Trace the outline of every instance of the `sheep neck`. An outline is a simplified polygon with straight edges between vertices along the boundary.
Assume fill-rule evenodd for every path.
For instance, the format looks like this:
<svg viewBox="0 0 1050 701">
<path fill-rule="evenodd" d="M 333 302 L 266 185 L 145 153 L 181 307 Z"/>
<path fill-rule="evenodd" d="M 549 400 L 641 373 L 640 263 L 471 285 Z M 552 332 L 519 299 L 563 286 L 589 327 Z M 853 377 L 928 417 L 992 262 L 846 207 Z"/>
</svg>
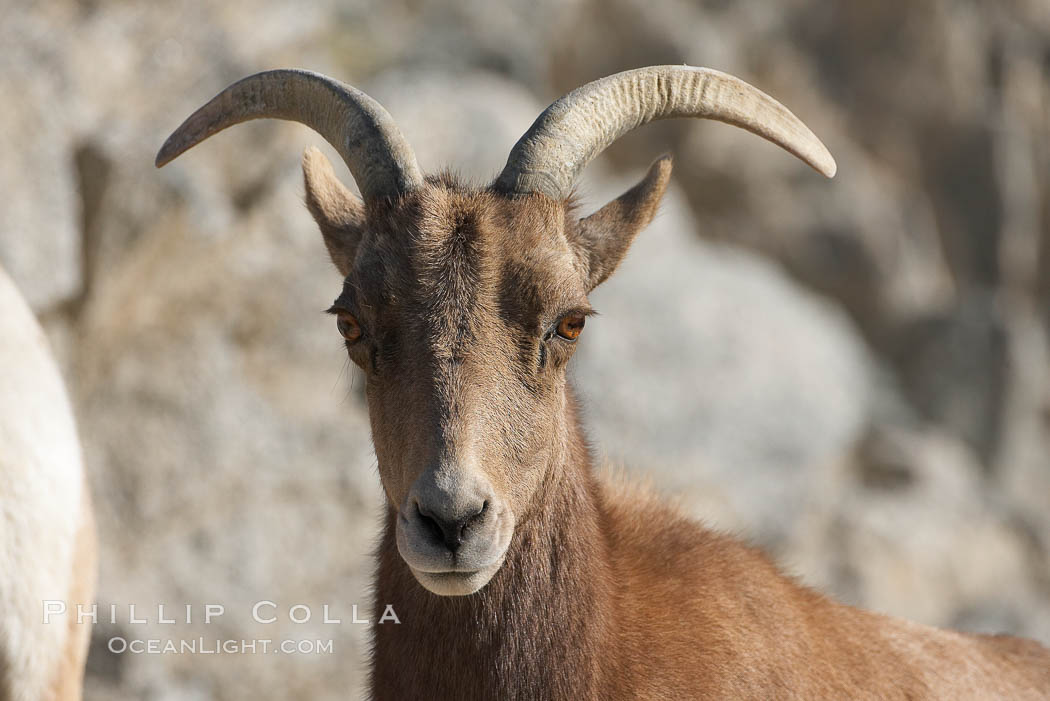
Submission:
<svg viewBox="0 0 1050 701">
<path fill-rule="evenodd" d="M 518 524 L 503 567 L 483 589 L 467 597 L 439 597 L 427 591 L 416 581 L 398 553 L 395 538 L 396 510 L 388 509 L 378 556 L 373 644 L 372 692 L 375 699 L 497 699 L 591 698 L 605 696 L 604 689 L 615 656 L 607 641 L 616 639 L 610 630 L 617 620 L 600 492 L 575 411 L 570 402 L 568 444 L 563 447 L 561 464 L 552 465 L 531 515 Z M 392 606 L 400 622 L 377 623 L 388 605 Z"/>
</svg>

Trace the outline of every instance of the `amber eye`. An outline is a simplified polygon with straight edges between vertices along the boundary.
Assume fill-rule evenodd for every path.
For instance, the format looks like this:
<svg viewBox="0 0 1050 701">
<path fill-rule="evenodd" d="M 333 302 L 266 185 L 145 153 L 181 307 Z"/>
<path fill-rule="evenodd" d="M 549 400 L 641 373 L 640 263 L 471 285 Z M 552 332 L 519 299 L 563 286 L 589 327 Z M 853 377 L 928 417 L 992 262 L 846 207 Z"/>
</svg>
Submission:
<svg viewBox="0 0 1050 701">
<path fill-rule="evenodd" d="M 578 338 L 584 328 L 586 317 L 582 314 L 569 314 L 561 319 L 558 324 L 557 329 L 558 335 L 567 340 L 574 341 Z"/>
<path fill-rule="evenodd" d="M 347 342 L 353 343 L 360 339 L 362 334 L 362 330 L 356 318 L 349 314 L 344 312 L 340 312 L 337 317 L 337 328 L 339 332 Z"/>
</svg>

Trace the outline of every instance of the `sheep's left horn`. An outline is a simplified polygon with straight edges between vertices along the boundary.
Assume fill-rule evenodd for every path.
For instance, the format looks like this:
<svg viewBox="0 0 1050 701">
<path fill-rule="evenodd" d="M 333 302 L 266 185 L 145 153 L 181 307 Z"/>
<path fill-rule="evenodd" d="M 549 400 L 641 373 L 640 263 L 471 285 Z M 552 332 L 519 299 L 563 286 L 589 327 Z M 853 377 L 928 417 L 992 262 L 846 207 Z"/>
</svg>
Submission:
<svg viewBox="0 0 1050 701">
<path fill-rule="evenodd" d="M 635 128 L 654 120 L 681 117 L 713 119 L 744 128 L 784 148 L 827 177 L 832 177 L 836 170 L 835 161 L 820 140 L 784 106 L 756 88 L 735 77 L 712 69 L 683 66 L 656 66 L 619 73 L 587 84 L 558 99 L 545 110 L 513 148 L 507 163 L 494 186 L 498 190 L 510 194 L 542 193 L 557 199 L 567 198 L 580 171 L 614 141 Z"/>
<path fill-rule="evenodd" d="M 419 188 L 423 181 L 414 153 L 388 113 L 380 104 L 361 91 L 325 76 L 308 71 L 285 69 L 258 73 L 232 84 L 189 117 L 165 142 L 156 157 L 156 167 L 161 167 L 188 149 L 229 126 L 256 118 L 275 118 L 299 122 L 314 129 L 333 146 L 347 164 L 365 199 L 393 196 Z"/>
</svg>

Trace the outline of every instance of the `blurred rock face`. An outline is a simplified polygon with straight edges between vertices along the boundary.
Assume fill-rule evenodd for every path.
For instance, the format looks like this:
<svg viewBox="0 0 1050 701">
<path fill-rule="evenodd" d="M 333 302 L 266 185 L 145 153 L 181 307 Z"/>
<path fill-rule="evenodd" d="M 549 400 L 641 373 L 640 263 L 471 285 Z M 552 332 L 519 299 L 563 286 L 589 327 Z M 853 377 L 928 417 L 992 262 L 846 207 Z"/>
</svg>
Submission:
<svg viewBox="0 0 1050 701">
<path fill-rule="evenodd" d="M 799 288 L 776 267 L 742 250 L 701 240 L 680 189 L 668 191 L 659 216 L 635 242 L 626 261 L 590 298 L 602 315 L 589 324 L 573 370 L 594 428 L 597 449 L 641 474 L 656 474 L 673 493 L 684 495 L 695 511 L 722 528 L 747 529 L 752 537 L 770 546 L 779 544 L 807 511 L 810 492 L 828 478 L 828 472 L 859 438 L 870 417 L 874 391 L 871 366 L 853 326 L 841 311 Z M 615 187 L 602 187 L 600 201 L 625 189 L 630 182 L 622 181 Z"/>
<path fill-rule="evenodd" d="M 369 604 L 370 557 L 382 504 L 360 388 L 325 309 L 341 283 L 302 204 L 298 155 L 321 139 L 298 126 L 252 123 L 219 135 L 159 173 L 151 167 L 154 151 L 178 122 L 229 82 L 260 69 L 287 65 L 318 69 L 367 90 L 391 110 L 428 171 L 452 168 L 483 184 L 502 167 L 511 146 L 549 100 L 589 79 L 642 64 L 686 62 L 735 72 L 783 101 L 821 134 L 839 160 L 840 174 L 829 184 L 755 137 L 710 123 L 661 122 L 629 135 L 589 168 L 581 189 L 588 212 L 626 188 L 661 151 L 674 152 L 677 185 L 618 273 L 592 296 L 602 315 L 589 324 L 573 369 L 599 456 L 677 495 L 694 515 L 759 541 L 801 577 L 851 602 L 941 625 L 1018 632 L 1050 641 L 1050 201 L 1046 70 L 1050 16 L 1039 1 L 986 7 L 931 0 L 833 7 L 805 0 L 778 5 L 580 0 L 572 3 L 315 3 L 306 9 L 246 2 L 146 6 L 115 3 L 29 4 L 0 12 L 0 86 L 11 99 L 2 113 L 0 257 L 52 334 L 76 403 L 104 541 L 100 603 L 180 604 L 223 603 L 228 611 L 217 625 L 99 625 L 89 671 L 88 698 L 347 698 L 363 690 L 367 629 L 348 622 L 352 604 Z M 334 655 L 290 656 L 113 655 L 104 646 L 111 636 L 334 639 Z M 279 621 L 263 627 L 251 620 L 253 601 L 281 602 Z M 285 613 L 295 602 L 312 606 L 314 620 L 298 626 Z M 319 623 L 326 602 L 345 625 Z"/>
</svg>

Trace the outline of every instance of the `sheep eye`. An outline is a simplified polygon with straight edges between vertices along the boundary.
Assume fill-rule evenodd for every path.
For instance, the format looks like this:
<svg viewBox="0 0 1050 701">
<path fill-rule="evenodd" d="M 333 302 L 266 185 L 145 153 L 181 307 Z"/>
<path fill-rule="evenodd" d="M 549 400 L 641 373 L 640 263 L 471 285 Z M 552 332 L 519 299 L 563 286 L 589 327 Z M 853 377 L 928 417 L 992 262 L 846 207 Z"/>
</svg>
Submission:
<svg viewBox="0 0 1050 701">
<path fill-rule="evenodd" d="M 575 341 L 579 336 L 584 328 L 586 317 L 582 314 L 569 314 L 560 320 L 557 327 L 557 334 L 564 339 L 571 341 Z"/>
<path fill-rule="evenodd" d="M 348 343 L 353 343 L 360 339 L 362 332 L 361 326 L 354 316 L 344 312 L 340 312 L 337 317 L 337 328 L 339 332 Z"/>
</svg>

